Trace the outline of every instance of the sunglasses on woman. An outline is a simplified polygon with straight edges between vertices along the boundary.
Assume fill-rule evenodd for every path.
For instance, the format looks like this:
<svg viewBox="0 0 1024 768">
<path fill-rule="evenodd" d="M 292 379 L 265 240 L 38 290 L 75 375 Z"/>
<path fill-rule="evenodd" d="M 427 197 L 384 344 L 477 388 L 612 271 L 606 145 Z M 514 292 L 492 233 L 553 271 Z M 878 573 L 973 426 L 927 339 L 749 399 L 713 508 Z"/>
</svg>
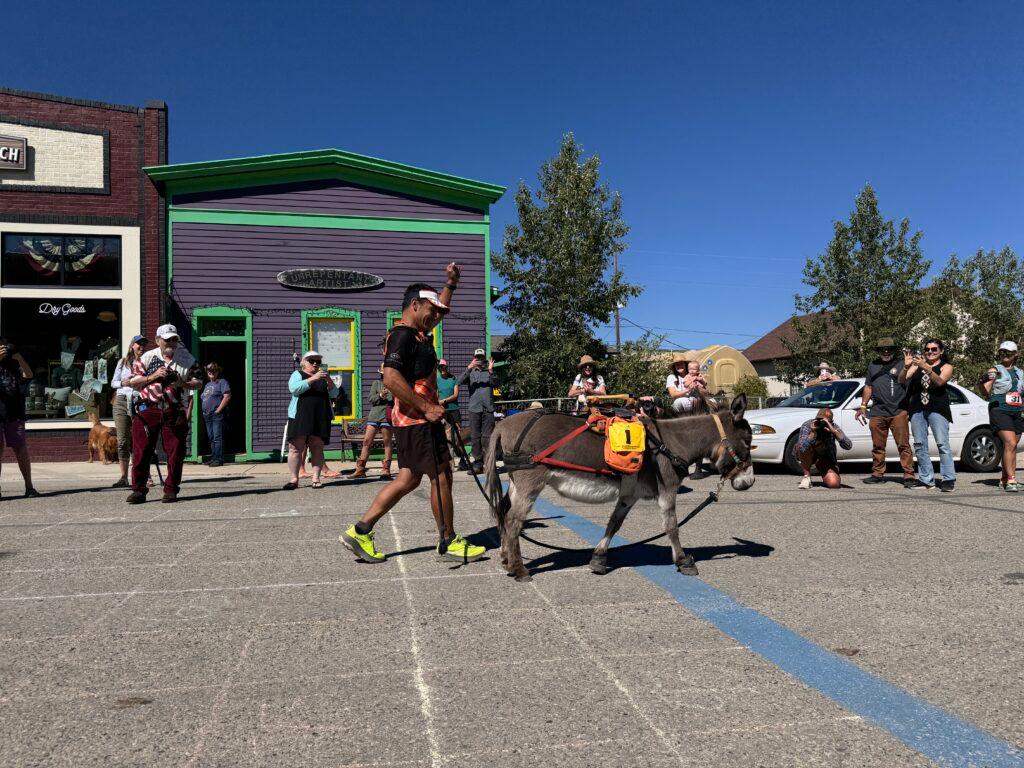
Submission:
<svg viewBox="0 0 1024 768">
<path fill-rule="evenodd" d="M 925 351 L 930 352 L 941 352 L 941 349 L 938 347 L 931 346 L 933 347 L 926 347 Z"/>
</svg>

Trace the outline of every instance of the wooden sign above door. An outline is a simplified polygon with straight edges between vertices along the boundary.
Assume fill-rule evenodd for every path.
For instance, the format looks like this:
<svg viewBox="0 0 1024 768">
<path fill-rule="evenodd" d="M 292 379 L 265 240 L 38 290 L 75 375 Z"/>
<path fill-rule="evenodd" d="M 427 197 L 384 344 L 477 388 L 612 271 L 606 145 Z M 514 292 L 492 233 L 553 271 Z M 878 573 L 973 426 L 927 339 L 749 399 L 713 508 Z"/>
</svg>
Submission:
<svg viewBox="0 0 1024 768">
<path fill-rule="evenodd" d="M 283 271 L 277 274 L 277 280 L 282 286 L 298 290 L 340 292 L 373 290 L 384 286 L 383 277 L 369 273 L 353 270 L 330 268 L 299 268 Z"/>
</svg>

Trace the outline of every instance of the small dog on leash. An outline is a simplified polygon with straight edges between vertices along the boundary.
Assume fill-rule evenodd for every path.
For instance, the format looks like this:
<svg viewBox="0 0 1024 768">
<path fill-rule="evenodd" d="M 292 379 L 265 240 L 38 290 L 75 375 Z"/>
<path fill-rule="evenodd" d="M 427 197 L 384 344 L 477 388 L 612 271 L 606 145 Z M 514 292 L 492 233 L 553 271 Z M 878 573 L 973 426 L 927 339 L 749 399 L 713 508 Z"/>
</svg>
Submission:
<svg viewBox="0 0 1024 768">
<path fill-rule="evenodd" d="M 89 462 L 94 462 L 94 453 L 99 455 L 100 459 L 105 466 L 118 460 L 117 440 L 116 429 L 102 425 L 96 413 L 92 412 L 89 417 L 92 424 L 88 437 Z"/>
</svg>

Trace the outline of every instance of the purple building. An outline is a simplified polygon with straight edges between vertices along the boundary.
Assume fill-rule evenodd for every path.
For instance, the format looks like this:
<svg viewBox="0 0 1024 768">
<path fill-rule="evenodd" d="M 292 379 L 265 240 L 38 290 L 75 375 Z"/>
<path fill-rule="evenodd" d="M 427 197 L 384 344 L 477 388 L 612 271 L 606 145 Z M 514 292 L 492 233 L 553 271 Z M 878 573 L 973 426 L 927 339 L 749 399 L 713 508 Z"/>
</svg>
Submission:
<svg viewBox="0 0 1024 768">
<path fill-rule="evenodd" d="M 435 334 L 435 345 L 456 370 L 466 365 L 475 347 L 490 347 L 489 207 L 505 192 L 503 187 L 336 150 L 323 150 L 146 168 L 151 179 L 163 188 L 168 207 L 168 315 L 200 362 L 218 361 L 234 391 L 226 450 L 240 460 L 271 458 L 280 450 L 289 400 L 287 380 L 293 369 L 292 354 L 315 347 L 347 395 L 335 422 L 359 418 L 368 410 L 367 396 L 380 366 L 383 337 L 400 314 L 402 293 L 409 283 L 420 281 L 443 286 L 445 265 L 454 259 L 463 269 L 453 309 Z M 198 419 L 192 432 L 191 459 L 207 452 Z"/>
</svg>

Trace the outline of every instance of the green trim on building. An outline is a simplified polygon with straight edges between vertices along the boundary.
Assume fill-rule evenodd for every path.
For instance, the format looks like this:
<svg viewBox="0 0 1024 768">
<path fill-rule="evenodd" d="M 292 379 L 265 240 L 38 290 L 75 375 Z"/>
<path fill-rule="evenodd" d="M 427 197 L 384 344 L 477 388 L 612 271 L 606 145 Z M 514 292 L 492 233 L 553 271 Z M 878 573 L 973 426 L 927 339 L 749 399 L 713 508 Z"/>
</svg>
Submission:
<svg viewBox="0 0 1024 768">
<path fill-rule="evenodd" d="M 490 239 L 490 228 L 488 227 L 484 234 L 485 265 L 484 280 L 484 289 L 485 295 L 484 299 L 485 313 L 485 346 L 488 359 L 492 358 L 491 337 L 491 262 Z"/>
<path fill-rule="evenodd" d="M 190 320 L 192 332 L 192 354 L 198 360 L 200 342 L 244 342 L 246 346 L 246 384 L 247 388 L 245 420 L 246 430 L 245 445 L 246 449 L 243 455 L 235 454 L 235 461 L 256 459 L 256 455 L 253 451 L 253 409 L 254 405 L 253 386 L 253 327 L 252 314 L 250 309 L 224 306 L 206 306 L 193 309 Z M 245 319 L 245 332 L 243 336 L 222 336 L 216 335 L 200 336 L 200 319 L 212 317 L 241 317 Z M 191 436 L 188 460 L 194 461 L 199 459 L 199 430 L 201 406 L 194 402 L 192 415 Z M 193 396 L 200 399 L 201 390 Z"/>
<path fill-rule="evenodd" d="M 362 372 L 361 315 L 360 311 L 333 307 L 322 307 L 315 309 L 301 311 L 302 354 L 310 349 L 310 320 L 324 318 L 347 319 L 353 320 L 353 329 L 351 342 L 353 351 L 353 366 L 352 385 L 353 391 L 351 395 L 353 407 L 351 416 L 346 417 L 336 416 L 333 420 L 333 424 L 341 424 L 343 420 L 362 418 L 361 384 Z"/>
<path fill-rule="evenodd" d="M 434 347 L 436 355 L 440 358 L 443 357 L 443 321 L 436 326 L 433 334 L 434 340 Z M 386 329 L 390 330 L 401 317 L 403 311 L 399 310 L 387 310 Z"/>
<path fill-rule="evenodd" d="M 237 211 L 171 207 L 169 209 L 169 222 L 213 224 L 227 224 L 261 226 L 275 226 L 431 233 L 487 235 L 490 224 L 487 216 L 480 222 L 374 217 L 338 216 L 322 214 L 302 214 L 266 211 Z"/>
<path fill-rule="evenodd" d="M 149 167 L 144 169 L 153 181 L 165 183 L 170 194 L 284 183 L 290 181 L 323 178 L 336 178 L 370 186 L 461 205 L 483 211 L 503 195 L 505 187 L 335 149 L 320 150 Z"/>
</svg>

